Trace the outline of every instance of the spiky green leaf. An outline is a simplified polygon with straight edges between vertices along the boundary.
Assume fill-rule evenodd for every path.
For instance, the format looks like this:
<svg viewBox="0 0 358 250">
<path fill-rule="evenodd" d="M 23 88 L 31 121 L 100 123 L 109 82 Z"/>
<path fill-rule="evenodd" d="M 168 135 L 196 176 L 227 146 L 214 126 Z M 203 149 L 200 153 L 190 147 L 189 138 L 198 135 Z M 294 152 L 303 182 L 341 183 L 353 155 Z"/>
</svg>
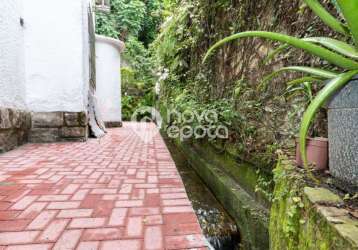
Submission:
<svg viewBox="0 0 358 250">
<path fill-rule="evenodd" d="M 343 15 L 346 20 L 348 24 L 349 29 L 352 34 L 355 41 L 355 44 L 358 50 L 358 1 L 356 0 L 337 0 L 339 6 L 343 14 Z"/>
<path fill-rule="evenodd" d="M 303 41 L 311 42 L 314 43 L 319 44 L 323 46 L 339 53 L 343 55 L 354 59 L 358 59 L 358 50 L 353 46 L 341 41 L 335 39 L 324 37 L 311 37 L 307 38 L 302 38 Z M 280 53 L 282 52 L 290 46 L 286 44 L 283 44 L 270 52 L 265 59 L 263 63 L 266 64 L 269 62 Z"/>
<path fill-rule="evenodd" d="M 304 73 L 315 76 L 320 78 L 327 79 L 331 79 L 337 77 L 338 75 L 337 73 L 329 71 L 311 67 L 297 66 L 292 66 L 288 67 L 284 67 L 272 73 L 264 78 L 263 82 L 266 82 L 271 80 L 276 76 L 281 73 L 288 71 L 299 72 Z"/>
<path fill-rule="evenodd" d="M 286 43 L 294 47 L 302 49 L 327 61 L 333 64 L 338 66 L 349 70 L 353 70 L 358 69 L 358 62 L 344 57 L 327 49 L 313 43 L 304 41 L 298 38 L 278 33 L 262 31 L 248 31 L 246 32 L 238 33 L 225 38 L 213 45 L 208 51 L 203 60 L 204 63 L 211 53 L 216 49 L 227 43 L 241 38 L 254 37 L 259 37 L 281 42 Z"/>
<path fill-rule="evenodd" d="M 346 26 L 339 21 L 333 16 L 322 6 L 318 0 L 304 0 L 305 2 L 315 14 L 319 16 L 324 23 L 334 30 L 342 34 L 346 35 L 350 34 Z M 342 0 L 345 1 L 357 1 L 355 0 Z"/>
<path fill-rule="evenodd" d="M 335 39 L 323 37 L 313 37 L 309 38 L 303 38 L 302 40 L 319 44 L 323 46 L 339 53 L 345 56 L 350 57 L 354 59 L 358 59 L 358 51 L 355 47 L 350 45 L 346 43 Z"/>
<path fill-rule="evenodd" d="M 287 99 L 290 99 L 300 94 L 304 93 L 308 100 L 311 101 L 312 99 L 312 95 L 311 82 L 306 82 L 298 86 L 290 86 L 285 93 Z"/>
<path fill-rule="evenodd" d="M 305 77 L 299 78 L 291 81 L 286 84 L 289 86 L 293 86 L 299 84 L 301 84 L 307 82 L 320 82 L 323 80 L 316 77 L 307 76 Z"/>
</svg>

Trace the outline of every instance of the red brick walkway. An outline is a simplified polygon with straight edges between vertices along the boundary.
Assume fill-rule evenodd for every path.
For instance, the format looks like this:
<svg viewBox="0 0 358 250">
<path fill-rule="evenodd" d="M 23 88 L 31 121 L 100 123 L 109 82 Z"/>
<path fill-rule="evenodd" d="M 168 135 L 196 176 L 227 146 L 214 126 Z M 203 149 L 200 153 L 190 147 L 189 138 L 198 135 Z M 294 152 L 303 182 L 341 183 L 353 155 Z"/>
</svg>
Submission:
<svg viewBox="0 0 358 250">
<path fill-rule="evenodd" d="M 90 140 L 85 143 L 38 144 L 28 144 L 16 150 L 0 155 L 0 249 L 26 249 L 30 250 L 45 249 L 83 249 L 87 250 L 98 249 L 126 250 L 149 249 L 206 249 L 200 227 L 173 161 L 161 137 L 157 134 L 150 142 L 146 143 L 132 131 L 133 124 L 127 123 L 123 128 L 110 130 L 109 134 L 100 140 Z"/>
</svg>

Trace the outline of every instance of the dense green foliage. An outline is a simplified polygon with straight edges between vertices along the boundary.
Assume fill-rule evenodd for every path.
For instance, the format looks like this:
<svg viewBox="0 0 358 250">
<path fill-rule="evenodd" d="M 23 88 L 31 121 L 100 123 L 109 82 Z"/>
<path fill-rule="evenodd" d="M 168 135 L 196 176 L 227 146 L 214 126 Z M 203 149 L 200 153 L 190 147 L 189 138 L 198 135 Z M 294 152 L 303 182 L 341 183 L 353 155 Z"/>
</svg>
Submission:
<svg viewBox="0 0 358 250">
<path fill-rule="evenodd" d="M 256 129 L 254 125 L 248 121 L 248 117 L 245 114 L 237 112 L 237 108 L 244 108 L 256 109 L 260 105 L 259 102 L 241 103 L 247 107 L 239 106 L 236 100 L 236 96 L 239 96 L 241 91 L 243 92 L 250 87 L 241 87 L 235 91 L 224 84 L 220 84 L 215 77 L 216 72 L 213 72 L 211 68 L 214 64 L 209 66 L 205 65 L 201 65 L 201 60 L 209 41 L 207 28 L 205 23 L 214 13 L 216 8 L 225 8 L 228 4 L 220 6 L 210 6 L 209 1 L 186 1 L 174 7 L 175 14 L 168 18 L 162 28 L 162 32 L 153 45 L 156 60 L 159 66 L 168 70 L 169 74 L 166 80 L 161 83 L 161 104 L 169 109 L 173 109 L 183 112 L 194 110 L 200 111 L 212 110 L 220 114 L 219 123 L 224 124 L 230 127 L 230 140 L 232 143 L 241 142 L 236 144 L 238 150 L 244 152 L 248 150 L 245 145 L 245 140 L 247 141 L 255 135 Z M 194 121 L 191 126 L 197 125 L 201 121 Z M 210 35 L 213 37 L 220 35 L 220 32 Z M 180 122 L 175 120 L 170 122 L 176 124 Z M 234 78 L 230 85 L 235 85 Z M 212 11 L 208 11 L 210 7 L 214 7 Z M 246 83 L 237 79 L 236 81 Z M 235 131 L 241 131 L 239 134 Z"/>
<path fill-rule="evenodd" d="M 107 13 L 107 12 L 96 11 L 96 32 L 99 34 L 116 38 L 126 41 L 129 36 L 137 37 L 139 41 L 143 42 L 146 47 L 155 39 L 158 29 L 158 27 L 162 20 L 161 12 L 162 4 L 160 0 L 150 0 L 146 1 L 136 0 L 111 0 L 111 11 Z"/>
<path fill-rule="evenodd" d="M 135 110 L 142 106 L 154 106 L 154 85 L 156 77 L 155 76 L 150 54 L 147 48 L 134 36 L 130 36 L 127 41 L 126 46 L 126 50 L 123 56 L 124 61 L 129 65 L 121 68 L 122 76 L 122 89 L 123 97 L 122 102 L 123 120 L 130 120 L 131 116 Z"/>
<path fill-rule="evenodd" d="M 137 0 L 111 0 L 111 9 L 110 13 L 98 11 L 96 13 L 96 32 L 99 34 L 123 40 L 126 44 L 126 48 L 123 57 L 125 66 L 121 69 L 123 80 L 123 90 L 122 107 L 124 120 L 129 120 L 136 109 L 141 106 L 153 106 L 154 98 L 154 94 L 153 89 L 155 80 L 154 73 L 154 69 L 151 62 L 150 52 L 148 48 L 149 44 L 154 40 L 158 32 L 160 24 L 162 20 L 162 4 L 161 0 L 149 0 L 145 1 Z"/>
<path fill-rule="evenodd" d="M 123 92 L 122 104 L 123 120 L 130 120 L 135 110 L 142 106 L 154 106 L 154 85 L 155 77 L 153 71 L 152 64 L 149 52 L 142 43 L 138 41 L 135 37 L 129 37 L 126 47 L 126 52 L 123 56 L 124 60 L 130 65 L 127 67 L 123 66 L 121 70 L 122 76 L 122 94 Z"/>
<path fill-rule="evenodd" d="M 336 37 L 336 33 L 329 31 L 317 16 L 299 1 L 291 1 L 277 0 L 273 1 L 247 0 L 223 1 L 195 0 L 186 0 L 176 4 L 171 4 L 169 9 L 173 14 L 163 23 L 161 32 L 152 47 L 157 65 L 162 71 L 166 70 L 169 74 L 161 83 L 160 103 L 164 108 L 182 110 L 214 110 L 220 113 L 219 123 L 227 124 L 230 130 L 229 140 L 223 141 L 223 150 L 234 147 L 242 159 L 250 161 L 261 166 L 272 165 L 276 158 L 274 153 L 276 149 L 293 145 L 293 139 L 298 133 L 300 120 L 305 107 L 322 85 L 322 81 L 315 81 L 315 84 L 309 84 L 302 80 L 287 88 L 286 84 L 292 73 L 281 75 L 277 79 L 269 80 L 270 85 L 262 81 L 263 76 L 283 65 L 287 65 L 289 61 L 296 61 L 298 66 L 318 66 L 326 70 L 335 68 L 321 61 L 305 55 L 299 51 L 287 50 L 287 47 L 280 49 L 282 53 L 269 59 L 273 46 L 264 41 L 248 39 L 239 43 L 231 42 L 227 44 L 205 64 L 201 63 L 206 52 L 213 43 L 233 33 L 253 29 L 274 31 L 278 30 L 301 37 L 310 37 L 331 34 Z M 318 120 L 311 130 L 311 135 L 326 136 L 325 113 L 321 112 Z M 328 4 L 329 9 L 333 11 L 333 5 Z M 200 121 L 194 121 L 191 125 L 195 125 Z M 174 120 L 170 123 L 180 123 Z"/>
<path fill-rule="evenodd" d="M 160 0 L 147 0 L 146 2 L 145 0 L 146 10 L 146 15 L 145 20 L 143 23 L 142 28 L 139 34 L 139 40 L 143 42 L 146 47 L 148 47 L 151 42 L 153 42 L 157 35 L 159 30 L 159 26 L 163 20 L 162 15 L 162 4 Z"/>
<path fill-rule="evenodd" d="M 274 198 L 270 211 L 270 250 L 279 250 L 283 249 L 290 250 L 309 250 L 313 249 L 328 250 L 355 249 L 354 242 L 347 237 L 347 235 L 354 235 L 353 231 L 354 225 L 341 225 L 338 229 L 336 222 L 330 219 L 332 215 L 329 211 L 333 208 L 340 212 L 344 209 L 337 209 L 336 207 L 340 202 L 341 198 L 334 193 L 325 188 L 312 188 L 307 185 L 304 171 L 300 170 L 285 157 L 281 156 L 274 171 L 275 190 L 273 194 Z M 347 221 L 347 223 L 355 223 L 354 220 L 346 220 L 342 218 L 341 221 Z"/>
</svg>

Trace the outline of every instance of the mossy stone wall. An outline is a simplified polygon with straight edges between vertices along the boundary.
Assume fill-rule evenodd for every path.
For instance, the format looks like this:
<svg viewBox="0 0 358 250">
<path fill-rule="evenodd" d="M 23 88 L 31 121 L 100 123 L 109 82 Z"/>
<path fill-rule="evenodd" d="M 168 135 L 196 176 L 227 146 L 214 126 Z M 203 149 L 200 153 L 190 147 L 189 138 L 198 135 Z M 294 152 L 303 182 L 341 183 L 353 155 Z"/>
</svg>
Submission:
<svg viewBox="0 0 358 250">
<path fill-rule="evenodd" d="M 290 161 L 285 160 L 279 162 L 275 170 L 275 178 L 276 184 L 274 192 L 274 198 L 270 214 L 270 250 L 345 250 L 358 249 L 358 220 L 349 215 L 349 211 L 342 207 L 342 199 L 331 191 L 325 188 L 312 188 L 307 186 L 303 180 L 302 174 L 297 171 Z"/>
<path fill-rule="evenodd" d="M 257 171 L 258 168 L 247 164 L 242 164 L 231 155 L 216 152 L 214 148 L 207 144 L 184 142 L 178 140 L 174 143 L 186 156 L 191 165 L 231 216 L 233 217 L 238 226 L 242 239 L 242 250 L 249 250 L 335 250 L 353 250 L 358 249 L 358 220 L 351 215 L 351 211 L 345 209 L 342 198 L 325 187 L 310 187 L 304 177 L 303 171 L 298 169 L 290 160 L 280 159 L 275 169 L 273 178 L 275 186 L 270 200 L 262 194 L 256 192 L 261 178 L 268 178 L 264 172 Z"/>
</svg>

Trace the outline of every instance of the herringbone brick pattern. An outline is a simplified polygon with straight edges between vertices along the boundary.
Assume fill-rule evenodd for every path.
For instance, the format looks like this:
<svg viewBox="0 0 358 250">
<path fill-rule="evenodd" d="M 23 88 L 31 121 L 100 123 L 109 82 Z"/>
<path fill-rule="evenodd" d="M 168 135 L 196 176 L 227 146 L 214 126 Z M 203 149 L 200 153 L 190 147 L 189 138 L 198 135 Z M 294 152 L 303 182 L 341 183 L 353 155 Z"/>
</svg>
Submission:
<svg viewBox="0 0 358 250">
<path fill-rule="evenodd" d="M 147 249 L 206 249 L 201 230 L 176 168 L 162 139 L 158 133 L 149 143 L 145 143 L 132 131 L 130 123 L 126 123 L 123 128 L 112 129 L 107 136 L 101 139 L 92 139 L 85 143 L 29 144 L 11 152 L 0 155 L 0 249 L 27 249 L 31 250 L 44 249 L 114 249 L 132 250 Z"/>
</svg>

